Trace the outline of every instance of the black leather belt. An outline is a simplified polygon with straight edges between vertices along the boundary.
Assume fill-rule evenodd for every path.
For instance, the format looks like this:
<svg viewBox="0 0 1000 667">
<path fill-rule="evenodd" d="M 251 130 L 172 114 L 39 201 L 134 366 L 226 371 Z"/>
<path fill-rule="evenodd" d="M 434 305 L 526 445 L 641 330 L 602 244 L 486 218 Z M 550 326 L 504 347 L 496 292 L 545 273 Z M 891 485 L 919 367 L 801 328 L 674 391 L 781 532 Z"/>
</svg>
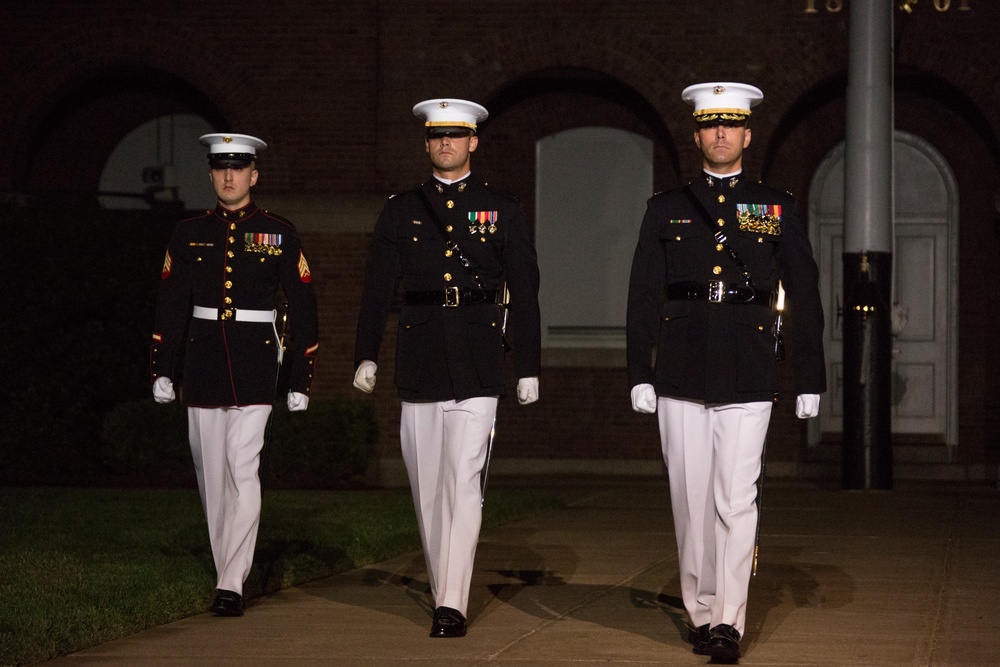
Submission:
<svg viewBox="0 0 1000 667">
<path fill-rule="evenodd" d="M 719 303 L 752 304 L 770 307 L 772 293 L 734 284 L 728 284 L 721 281 L 712 281 L 707 283 L 684 282 L 672 283 L 667 286 L 667 297 L 671 300 L 686 300 L 705 301 Z"/>
<path fill-rule="evenodd" d="M 410 306 L 421 305 L 439 305 L 447 307 L 454 307 L 497 302 L 498 290 L 484 290 L 450 287 L 441 290 L 423 291 L 406 291 L 404 295 L 404 305 Z"/>
</svg>

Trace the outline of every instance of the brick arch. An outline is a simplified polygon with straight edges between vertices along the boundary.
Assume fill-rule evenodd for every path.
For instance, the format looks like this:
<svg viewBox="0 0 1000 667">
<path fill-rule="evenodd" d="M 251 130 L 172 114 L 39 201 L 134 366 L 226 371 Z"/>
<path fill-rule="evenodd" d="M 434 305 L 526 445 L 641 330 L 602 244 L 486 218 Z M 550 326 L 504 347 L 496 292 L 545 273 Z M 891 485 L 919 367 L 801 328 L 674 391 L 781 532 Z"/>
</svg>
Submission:
<svg viewBox="0 0 1000 667">
<path fill-rule="evenodd" d="M 510 82 L 487 99 L 487 105 L 492 111 L 493 120 L 503 116 L 507 111 L 532 97 L 563 94 L 572 97 L 588 97 L 601 99 L 623 107 L 645 128 L 652 139 L 663 149 L 674 172 L 680 172 L 679 161 L 676 145 L 672 136 L 661 115 L 644 96 L 619 78 L 584 68 L 570 67 L 535 70 L 516 80 Z M 546 134 L 565 129 L 570 129 L 588 115 L 562 120 L 555 119 L 540 124 Z"/>
<path fill-rule="evenodd" d="M 605 73 L 618 73 L 626 84 L 637 90 L 658 91 L 672 97 L 674 93 L 672 86 L 665 86 L 660 82 L 672 80 L 673 75 L 664 62 L 654 56 L 657 52 L 644 39 L 624 40 L 619 32 L 604 30 L 599 26 L 582 24 L 574 26 L 573 30 L 555 30 L 543 27 L 494 34 L 482 42 L 482 48 L 477 49 L 479 56 L 472 64 L 474 69 L 485 74 L 481 85 L 488 86 L 497 81 L 514 81 L 538 69 L 582 68 Z M 654 96 L 651 101 L 655 103 L 665 101 Z"/>
<path fill-rule="evenodd" d="M 505 32 L 490 36 L 476 52 L 480 56 L 471 63 L 471 70 L 479 73 L 477 91 L 481 99 L 493 101 L 499 116 L 513 105 L 542 92 L 559 92 L 577 95 L 582 99 L 599 98 L 608 100 L 628 110 L 641 120 L 651 138 L 670 154 L 670 162 L 677 168 L 675 135 L 686 133 L 688 128 L 683 124 L 684 115 L 675 113 L 683 107 L 678 94 L 684 85 L 678 77 L 679 68 L 670 68 L 668 62 L 656 57 L 659 49 L 653 48 L 643 39 L 622 39 L 622 34 L 587 26 L 575 26 L 573 31 L 539 27 L 519 31 L 515 34 Z"/>
<path fill-rule="evenodd" d="M 471 56 L 463 65 L 463 70 L 476 74 L 465 78 L 460 94 L 483 102 L 492 115 L 482 128 L 480 149 L 474 164 L 475 172 L 522 199 L 530 224 L 534 225 L 535 141 L 560 131 L 591 125 L 613 127 L 646 136 L 654 142 L 654 190 L 675 186 L 681 179 L 680 159 L 674 137 L 688 131 L 686 109 L 679 96 L 678 69 L 655 57 L 657 50 L 641 40 L 622 40 L 621 35 L 589 28 L 574 31 L 556 30 L 544 25 L 516 31 L 502 31 L 482 38 Z"/>
<path fill-rule="evenodd" d="M 996 168 L 1000 168 L 1000 139 L 997 127 L 984 112 L 980 102 L 972 98 L 967 91 L 937 73 L 907 67 L 897 69 L 895 77 L 895 86 L 897 99 L 901 94 L 928 100 L 938 104 L 949 110 L 964 121 L 980 139 L 992 158 Z"/>
<path fill-rule="evenodd" d="M 785 186 L 804 193 L 811 174 L 826 155 L 844 137 L 846 117 L 843 106 L 846 95 L 847 73 L 842 71 L 819 81 L 792 100 L 769 133 L 770 141 L 765 149 L 761 174 L 767 180 L 777 173 Z M 966 124 L 980 140 L 983 147 L 992 158 L 994 169 L 1000 169 L 1000 138 L 995 127 L 977 102 L 965 91 L 937 73 L 900 65 L 895 74 L 895 91 L 897 118 L 912 107 L 930 105 L 941 108 Z M 799 177 L 791 180 L 790 175 L 798 173 Z"/>
<path fill-rule="evenodd" d="M 189 112 L 201 115 L 221 131 L 243 126 L 247 112 L 245 101 L 253 96 L 252 77 L 221 71 L 209 50 L 212 44 L 192 33 L 185 40 L 184 29 L 171 28 L 175 40 L 163 41 L 160 26 L 148 26 L 143 30 L 127 33 L 109 30 L 80 31 L 77 44 L 64 44 L 66 48 L 43 51 L 34 68 L 40 75 L 18 93 L 20 102 L 10 137 L 17 137 L 16 144 L 7 148 L 8 161 L 0 167 L 0 175 L 15 189 L 28 189 L 39 183 L 38 168 L 57 171 L 61 180 L 41 177 L 43 188 L 88 190 L 95 186 L 105 159 L 121 139 L 134 127 L 161 114 Z M 156 49 L 150 49 L 149 41 L 156 40 Z M 101 46 L 114 43 L 113 51 Z"/>
<path fill-rule="evenodd" d="M 40 186 L 49 188 L 93 190 L 105 161 L 119 141 L 130 131 L 145 122 L 169 113 L 195 113 L 216 124 L 225 122 L 219 111 L 208 98 L 182 80 L 165 72 L 145 68 L 115 67 L 98 69 L 87 73 L 52 101 L 45 113 L 41 115 L 30 133 L 25 136 L 18 152 L 14 186 L 19 189 L 36 189 Z M 67 176 L 54 177 L 46 174 L 53 169 Z"/>
<path fill-rule="evenodd" d="M 761 174 L 762 178 L 767 179 L 779 160 L 778 159 L 798 128 L 804 124 L 815 120 L 816 115 L 826 108 L 844 99 L 846 88 L 846 73 L 841 73 L 825 78 L 804 91 L 787 105 L 784 112 L 773 124 L 773 129 L 769 134 L 771 140 L 763 151 Z M 824 132 L 824 143 L 816 149 L 815 164 L 819 163 L 833 145 L 825 145 L 835 137 L 837 141 L 843 137 L 843 118 L 836 126 L 826 122 L 825 127 L 831 130 L 840 129 L 836 132 Z"/>
<path fill-rule="evenodd" d="M 925 77 L 929 86 L 937 86 L 938 81 L 947 83 L 955 93 L 980 110 L 988 110 L 989 123 L 993 134 L 1000 134 L 1000 116 L 994 111 L 1000 107 L 1000 90 L 995 69 L 995 60 L 984 56 L 984 47 L 997 35 L 997 25 L 1000 18 L 996 3 L 977 3 L 971 12 L 932 13 L 929 2 L 917 16 L 897 13 L 894 48 L 896 55 L 897 86 L 903 83 L 899 78 L 914 74 Z"/>
</svg>

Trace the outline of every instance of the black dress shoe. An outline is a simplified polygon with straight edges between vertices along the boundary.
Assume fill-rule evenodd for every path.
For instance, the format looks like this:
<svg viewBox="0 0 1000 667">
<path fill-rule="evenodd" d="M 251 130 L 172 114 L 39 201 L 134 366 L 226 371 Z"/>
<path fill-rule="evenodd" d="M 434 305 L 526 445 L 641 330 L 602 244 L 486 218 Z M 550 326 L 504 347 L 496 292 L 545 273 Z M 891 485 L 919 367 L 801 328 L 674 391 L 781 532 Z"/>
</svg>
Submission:
<svg viewBox="0 0 1000 667">
<path fill-rule="evenodd" d="M 688 640 L 693 646 L 693 653 L 700 655 L 709 655 L 708 649 L 708 645 L 710 637 L 709 628 L 709 624 L 705 624 L 695 628 L 689 629 Z"/>
<path fill-rule="evenodd" d="M 741 635 L 733 626 L 726 624 L 721 624 L 709 630 L 709 639 L 707 649 L 708 654 L 712 656 L 713 662 L 723 664 L 736 664 L 740 658 L 739 642 Z"/>
<path fill-rule="evenodd" d="M 463 614 L 452 608 L 442 606 L 437 608 L 434 613 L 432 629 L 431 628 L 430 637 L 441 638 L 462 637 L 466 635 L 467 631 L 466 620 Z"/>
<path fill-rule="evenodd" d="M 243 597 L 239 594 L 232 591 L 222 589 L 218 589 L 216 597 L 211 607 L 211 611 L 217 615 L 224 616 L 238 617 L 244 615 L 244 608 Z"/>
</svg>

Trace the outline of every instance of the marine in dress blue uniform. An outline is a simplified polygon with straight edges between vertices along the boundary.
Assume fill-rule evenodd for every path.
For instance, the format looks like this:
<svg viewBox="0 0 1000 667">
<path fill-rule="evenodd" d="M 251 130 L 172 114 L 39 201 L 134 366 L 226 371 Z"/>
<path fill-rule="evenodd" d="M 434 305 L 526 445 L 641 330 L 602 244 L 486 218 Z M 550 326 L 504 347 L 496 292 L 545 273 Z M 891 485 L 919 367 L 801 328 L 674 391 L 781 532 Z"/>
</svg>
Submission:
<svg viewBox="0 0 1000 667">
<path fill-rule="evenodd" d="M 716 662 L 738 662 L 745 621 L 758 511 L 755 501 L 763 447 L 777 385 L 774 296 L 782 283 L 794 319 L 791 340 L 794 362 L 797 416 L 805 418 L 818 415 L 819 395 L 827 389 L 822 342 L 823 314 L 818 288 L 818 273 L 806 232 L 790 195 L 760 184 L 742 172 L 742 151 L 751 143 L 747 119 L 763 95 L 758 88 L 738 83 L 702 83 L 685 89 L 681 97 L 695 106 L 695 141 L 703 155 L 704 172 L 685 187 L 655 195 L 648 202 L 631 270 L 627 319 L 627 363 L 633 410 L 658 414 L 662 453 L 667 466 L 678 550 L 682 595 L 692 626 L 689 638 L 696 654 L 711 655 Z"/>
<path fill-rule="evenodd" d="M 251 569 L 260 515 L 261 495 L 258 470 L 267 422 L 275 396 L 277 372 L 282 359 L 290 366 L 289 410 L 306 410 L 318 351 L 317 313 L 311 273 L 295 227 L 288 220 L 254 205 L 249 190 L 257 181 L 256 154 L 267 145 L 258 138 L 236 134 L 209 134 L 200 138 L 209 148 L 210 175 L 219 200 L 215 210 L 179 222 L 167 249 L 162 270 L 150 356 L 154 396 L 159 403 L 175 399 L 173 378 L 179 378 L 180 395 L 188 409 L 190 442 L 217 573 L 217 595 L 211 609 L 221 616 L 243 615 L 243 584 Z M 287 317 L 292 335 L 286 351 L 278 334 L 276 302 L 279 287 L 287 299 Z"/>
<path fill-rule="evenodd" d="M 470 584 L 481 522 L 481 478 L 499 396 L 504 394 L 504 311 L 499 305 L 505 289 L 509 292 L 510 326 L 519 403 L 526 404 L 537 400 L 540 353 L 539 276 L 536 254 L 519 201 L 490 188 L 471 177 L 470 156 L 478 145 L 477 124 L 487 117 L 486 108 L 466 100 L 438 99 L 417 103 L 413 113 L 425 120 L 426 144 L 434 176 L 419 188 L 391 197 L 377 219 L 367 260 L 355 347 L 356 372 L 354 386 L 368 393 L 374 389 L 381 343 L 397 281 L 404 291 L 396 344 L 395 383 L 402 402 L 400 432 L 402 452 L 412 491 L 435 609 L 431 637 L 465 636 Z"/>
</svg>

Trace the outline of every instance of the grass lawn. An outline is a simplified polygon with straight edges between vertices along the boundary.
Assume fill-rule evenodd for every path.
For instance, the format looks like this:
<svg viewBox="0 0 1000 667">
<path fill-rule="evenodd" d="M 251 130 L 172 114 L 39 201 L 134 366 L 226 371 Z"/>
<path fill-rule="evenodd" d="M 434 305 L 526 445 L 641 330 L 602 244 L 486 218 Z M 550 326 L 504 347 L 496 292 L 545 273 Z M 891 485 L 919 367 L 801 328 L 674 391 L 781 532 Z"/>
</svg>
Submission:
<svg viewBox="0 0 1000 667">
<path fill-rule="evenodd" d="M 195 489 L 106 489 L 0 488 L 0 665 L 31 664 L 207 610 L 214 595 L 215 573 L 199 498 Z M 411 498 L 407 490 L 318 491 L 267 490 L 265 496 L 254 566 L 243 593 L 249 598 L 420 549 Z M 495 490 L 484 508 L 484 530 L 558 504 L 558 500 L 542 491 Z"/>
</svg>

